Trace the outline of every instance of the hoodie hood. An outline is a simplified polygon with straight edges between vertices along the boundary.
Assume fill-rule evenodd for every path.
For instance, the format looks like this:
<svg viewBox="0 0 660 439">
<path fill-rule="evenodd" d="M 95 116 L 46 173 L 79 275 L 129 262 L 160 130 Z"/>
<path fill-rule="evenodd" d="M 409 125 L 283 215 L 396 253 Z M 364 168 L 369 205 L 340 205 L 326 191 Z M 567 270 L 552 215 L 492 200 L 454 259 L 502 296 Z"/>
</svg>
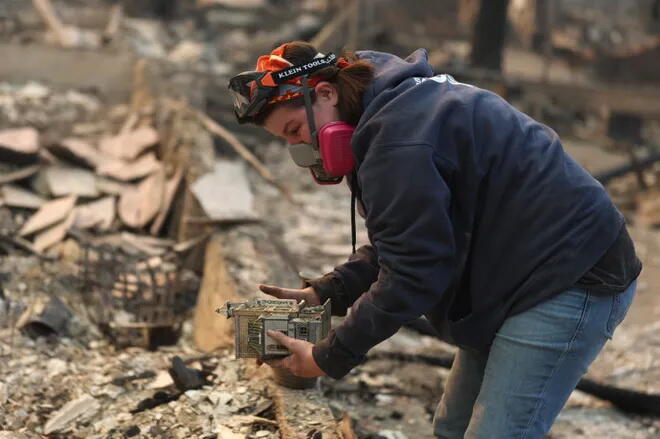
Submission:
<svg viewBox="0 0 660 439">
<path fill-rule="evenodd" d="M 373 51 L 360 51 L 356 53 L 358 57 L 371 63 L 375 68 L 375 78 L 365 91 L 363 97 L 363 112 L 353 137 L 352 147 L 358 166 L 369 148 L 374 135 L 373 130 L 378 131 L 378 123 L 369 123 L 373 118 L 375 122 L 381 119 L 377 114 L 386 107 L 388 103 L 403 94 L 418 83 L 412 78 L 427 78 L 433 76 L 433 70 L 427 59 L 428 55 L 426 49 L 419 49 L 404 59 L 391 54 Z M 391 121 L 391 116 L 386 119 Z"/>
<path fill-rule="evenodd" d="M 358 57 L 367 61 L 374 65 L 376 70 L 374 80 L 365 91 L 363 98 L 363 104 L 365 113 L 371 103 L 382 93 L 395 88 L 402 82 L 411 77 L 428 77 L 433 76 L 433 71 L 432 67 L 428 62 L 428 52 L 424 49 L 418 49 L 404 59 L 394 55 L 386 53 L 374 51 L 360 51 L 356 53 Z"/>
</svg>

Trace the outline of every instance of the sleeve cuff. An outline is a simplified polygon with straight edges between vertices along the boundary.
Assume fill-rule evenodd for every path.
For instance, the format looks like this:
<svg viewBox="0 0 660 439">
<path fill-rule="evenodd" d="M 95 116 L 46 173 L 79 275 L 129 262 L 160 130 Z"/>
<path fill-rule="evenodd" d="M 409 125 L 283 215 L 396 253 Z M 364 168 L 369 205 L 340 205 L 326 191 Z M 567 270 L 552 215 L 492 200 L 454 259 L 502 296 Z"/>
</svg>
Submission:
<svg viewBox="0 0 660 439">
<path fill-rule="evenodd" d="M 321 303 L 323 304 L 327 299 L 331 299 L 331 314 L 337 316 L 345 316 L 347 313 L 347 307 L 341 298 L 343 295 L 343 286 L 341 280 L 333 273 L 330 273 L 318 278 L 305 281 L 305 286 L 312 286 L 319 297 Z"/>
<path fill-rule="evenodd" d="M 363 361 L 365 356 L 357 357 L 350 352 L 340 341 L 336 336 L 335 330 L 331 330 L 327 337 L 315 345 L 312 352 L 315 361 L 321 370 L 325 372 L 327 376 L 336 379 L 342 378 Z"/>
</svg>

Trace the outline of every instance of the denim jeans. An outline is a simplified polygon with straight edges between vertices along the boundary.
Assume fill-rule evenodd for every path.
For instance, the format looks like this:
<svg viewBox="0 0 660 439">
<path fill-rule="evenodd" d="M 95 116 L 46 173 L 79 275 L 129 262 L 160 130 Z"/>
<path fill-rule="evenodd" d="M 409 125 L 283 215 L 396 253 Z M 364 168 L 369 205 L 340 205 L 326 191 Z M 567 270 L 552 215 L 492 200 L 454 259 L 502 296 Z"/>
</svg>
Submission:
<svg viewBox="0 0 660 439">
<path fill-rule="evenodd" d="M 457 352 L 442 398 L 436 410 L 433 424 L 435 437 L 449 439 L 459 438 L 480 439 L 529 439 L 542 438 L 550 429 L 554 421 L 578 382 L 626 314 L 635 295 L 636 281 L 623 294 L 602 296 L 592 294 L 584 290 L 568 290 L 522 313 L 508 318 L 500 328 L 489 351 L 478 352 L 461 349 Z"/>
</svg>

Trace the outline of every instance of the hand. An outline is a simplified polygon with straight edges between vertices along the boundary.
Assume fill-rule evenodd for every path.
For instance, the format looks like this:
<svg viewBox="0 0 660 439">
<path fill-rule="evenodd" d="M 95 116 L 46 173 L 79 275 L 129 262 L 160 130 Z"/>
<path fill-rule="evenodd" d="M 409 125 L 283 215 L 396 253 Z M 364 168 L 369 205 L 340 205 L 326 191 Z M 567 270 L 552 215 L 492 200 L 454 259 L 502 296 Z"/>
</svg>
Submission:
<svg viewBox="0 0 660 439">
<path fill-rule="evenodd" d="M 274 297 L 281 299 L 294 299 L 298 302 L 304 300 L 308 306 L 317 306 L 321 304 L 320 299 L 313 287 L 310 286 L 303 289 L 290 289 L 260 284 L 259 289 L 263 292 Z"/>
<path fill-rule="evenodd" d="M 306 341 L 289 337 L 278 331 L 268 330 L 267 335 L 276 341 L 281 345 L 287 347 L 291 353 L 290 355 L 281 359 L 269 359 L 267 360 L 257 359 L 258 366 L 265 363 L 274 368 L 283 368 L 288 370 L 293 374 L 300 377 L 316 377 L 326 375 L 318 366 L 313 357 L 312 350 L 314 345 Z"/>
</svg>

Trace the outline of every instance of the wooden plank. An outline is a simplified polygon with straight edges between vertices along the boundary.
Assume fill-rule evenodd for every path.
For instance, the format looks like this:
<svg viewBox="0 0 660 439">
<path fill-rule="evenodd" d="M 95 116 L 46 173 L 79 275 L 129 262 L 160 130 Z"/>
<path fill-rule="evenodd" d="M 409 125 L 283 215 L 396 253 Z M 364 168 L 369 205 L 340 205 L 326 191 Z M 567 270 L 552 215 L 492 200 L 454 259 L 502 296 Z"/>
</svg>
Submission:
<svg viewBox="0 0 660 439">
<path fill-rule="evenodd" d="M 275 404 L 275 410 L 276 418 L 280 427 L 281 439 L 296 439 L 312 437 L 321 437 L 325 439 L 343 439 L 340 430 L 340 426 L 335 420 L 325 398 L 317 389 L 303 390 L 295 390 L 280 386 L 274 383 L 269 384 L 269 393 Z M 320 436 L 314 436 L 315 432 L 320 432 Z"/>
<path fill-rule="evenodd" d="M 103 153 L 116 158 L 130 161 L 134 160 L 148 148 L 152 146 L 158 142 L 159 138 L 157 131 L 151 127 L 142 127 L 133 131 L 102 139 L 99 146 L 99 150 Z"/>
<path fill-rule="evenodd" d="M 196 0 L 196 7 L 203 8 L 210 7 L 218 5 L 227 7 L 232 8 L 247 8 L 245 9 L 260 8 L 266 6 L 265 0 Z"/>
<path fill-rule="evenodd" d="M 33 5 L 50 31 L 51 31 L 60 45 L 64 47 L 69 47 L 73 46 L 72 36 L 67 32 L 67 28 L 57 16 L 49 0 L 32 0 Z"/>
<path fill-rule="evenodd" d="M 74 207 L 77 197 L 75 196 L 67 196 L 50 201 L 44 204 L 23 226 L 19 231 L 19 236 L 25 236 L 57 223 L 66 219 Z"/>
<path fill-rule="evenodd" d="M 88 170 L 74 167 L 57 165 L 44 168 L 39 172 L 33 182 L 33 187 L 40 195 L 58 197 L 69 195 L 75 195 L 83 197 L 94 198 L 100 195 L 96 187 L 96 178 L 95 174 Z"/>
<path fill-rule="evenodd" d="M 39 136 L 37 130 L 31 127 L 25 127 L 21 128 L 7 129 L 0 131 L 0 158 L 7 161 L 15 162 L 19 161 L 24 163 L 32 160 L 36 160 L 39 150 Z"/>
<path fill-rule="evenodd" d="M 157 235 L 166 219 L 171 207 L 173 201 L 183 177 L 183 168 L 179 168 L 171 178 L 165 183 L 165 187 L 162 205 L 159 212 L 151 226 L 150 231 L 151 235 Z"/>
<path fill-rule="evenodd" d="M 119 196 L 131 183 L 119 182 L 110 178 L 104 177 L 97 175 L 95 185 L 99 192 L 103 194 L 110 195 L 114 195 Z"/>
<path fill-rule="evenodd" d="M 112 5 L 109 19 L 105 29 L 103 32 L 102 37 L 104 44 L 108 44 L 114 37 L 119 29 L 120 25 L 123 15 L 123 5 L 119 3 Z"/>
<path fill-rule="evenodd" d="M 10 172 L 0 176 L 0 184 L 10 183 L 22 180 L 30 177 L 36 173 L 42 168 L 42 164 L 36 164 Z"/>
<path fill-rule="evenodd" d="M 99 230 L 109 230 L 116 215 L 116 208 L 115 197 L 110 196 L 99 199 L 93 202 L 74 207 L 75 215 L 74 227 L 80 229 L 95 228 Z"/>
<path fill-rule="evenodd" d="M 9 184 L 0 187 L 0 204 L 14 207 L 38 209 L 40 207 L 47 201 L 38 195 L 19 186 Z"/>
<path fill-rule="evenodd" d="M 139 251 L 139 252 L 153 256 L 156 256 L 164 254 L 166 250 L 164 247 L 156 245 L 150 242 L 145 241 L 144 236 L 123 232 L 119 235 L 122 244 L 126 244 Z"/>
<path fill-rule="evenodd" d="M 142 178 L 158 171 L 162 168 L 161 162 L 157 160 L 154 153 L 150 153 L 142 156 L 132 163 L 117 159 L 103 163 L 95 170 L 99 175 L 108 176 L 116 179 L 120 181 L 127 182 Z"/>
<path fill-rule="evenodd" d="M 89 168 L 94 169 L 106 162 L 113 158 L 107 156 L 89 143 L 81 139 L 75 138 L 67 138 L 53 145 L 48 148 L 54 155 L 74 163 L 82 165 Z"/>
<path fill-rule="evenodd" d="M 122 239 L 127 239 L 130 235 L 134 239 L 136 239 L 146 244 L 155 248 L 160 248 L 164 249 L 169 248 L 175 245 L 175 241 L 168 239 L 161 238 L 148 235 L 138 235 L 132 234 L 128 232 L 121 232 Z"/>
<path fill-rule="evenodd" d="M 193 317 L 193 335 L 196 346 L 201 350 L 207 352 L 222 347 L 231 346 L 234 341 L 234 322 L 219 315 L 214 311 L 224 305 L 226 301 L 234 301 L 239 298 L 238 289 L 228 270 L 224 255 L 223 244 L 223 237 L 219 234 L 215 234 L 210 239 L 205 252 L 203 277 Z"/>
<path fill-rule="evenodd" d="M 344 416 L 340 422 L 338 427 L 340 435 L 342 439 L 358 439 L 358 438 L 352 427 L 352 422 L 350 417 L 348 414 L 344 414 Z"/>
<path fill-rule="evenodd" d="M 162 170 L 153 174 L 142 181 L 138 185 L 129 187 L 123 192 L 119 199 L 118 210 L 119 216 L 123 223 L 130 227 L 137 228 L 143 227 L 156 216 L 162 204 L 164 189 L 164 171 Z"/>
<path fill-rule="evenodd" d="M 38 252 L 42 252 L 60 242 L 65 238 L 68 231 L 72 225 L 75 219 L 75 215 L 73 211 L 71 211 L 66 219 L 37 234 L 34 240 L 34 247 Z"/>
</svg>

